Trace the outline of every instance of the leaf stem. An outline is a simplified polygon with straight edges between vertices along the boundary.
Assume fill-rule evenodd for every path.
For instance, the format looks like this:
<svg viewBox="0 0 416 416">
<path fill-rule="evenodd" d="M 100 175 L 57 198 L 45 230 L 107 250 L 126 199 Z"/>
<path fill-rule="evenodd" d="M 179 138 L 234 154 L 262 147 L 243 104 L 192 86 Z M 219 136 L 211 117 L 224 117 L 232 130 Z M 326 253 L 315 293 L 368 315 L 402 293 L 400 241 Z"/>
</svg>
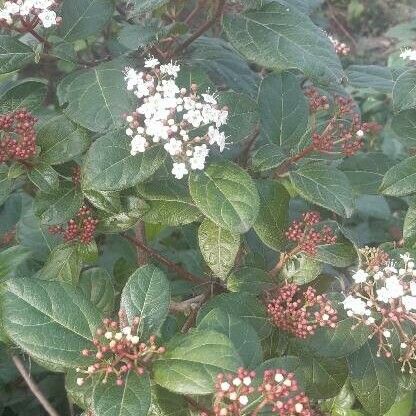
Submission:
<svg viewBox="0 0 416 416">
<path fill-rule="evenodd" d="M 221 15 L 222 15 L 224 6 L 225 6 L 226 0 L 218 0 L 217 8 L 212 18 L 204 23 L 198 30 L 175 49 L 173 51 L 169 56 L 171 58 L 178 55 L 184 50 L 192 43 L 206 32 L 210 28 L 214 25 L 217 20 L 220 19 Z"/>
<path fill-rule="evenodd" d="M 33 394 L 37 399 L 49 416 L 60 416 L 57 412 L 46 398 L 42 392 L 30 376 L 20 358 L 14 355 L 11 356 L 11 357 L 14 364 L 21 375 L 25 381 L 27 385 Z"/>
<path fill-rule="evenodd" d="M 186 280 L 198 284 L 205 283 L 204 280 L 189 272 L 185 269 L 163 256 L 144 243 L 126 234 L 122 234 L 123 237 L 129 241 L 146 254 L 176 273 L 181 277 Z"/>
</svg>

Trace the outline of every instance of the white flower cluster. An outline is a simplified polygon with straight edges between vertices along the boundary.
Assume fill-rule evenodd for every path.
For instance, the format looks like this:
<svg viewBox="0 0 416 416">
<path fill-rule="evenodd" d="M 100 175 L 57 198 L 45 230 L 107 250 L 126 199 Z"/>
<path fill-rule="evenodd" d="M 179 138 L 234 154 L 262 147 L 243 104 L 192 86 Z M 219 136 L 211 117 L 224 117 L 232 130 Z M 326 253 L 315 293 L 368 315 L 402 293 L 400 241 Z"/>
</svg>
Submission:
<svg viewBox="0 0 416 416">
<path fill-rule="evenodd" d="M 4 3 L 3 8 L 0 9 L 0 21 L 4 21 L 8 25 L 12 25 L 16 22 L 20 23 L 21 18 L 25 19 L 28 23 L 32 24 L 34 23 L 33 19 L 39 19 L 44 28 L 49 28 L 59 23 L 61 19 L 52 8 L 58 4 L 55 0 L 9 0 Z"/>
<path fill-rule="evenodd" d="M 235 401 L 238 399 L 239 403 L 243 406 L 247 405 L 249 400 L 247 395 L 242 394 L 240 397 L 236 391 L 233 391 L 229 393 L 229 398 L 231 401 Z M 252 379 L 250 376 L 246 376 L 242 379 L 239 377 L 237 377 L 232 380 L 232 384 L 237 388 L 243 385 L 247 387 L 249 387 L 252 383 Z M 231 386 L 229 382 L 225 381 L 221 383 L 220 387 L 222 392 L 228 392 L 231 388 Z"/>
<path fill-rule="evenodd" d="M 405 48 L 402 52 L 401 51 L 400 57 L 405 60 L 416 61 L 416 49 Z"/>
<path fill-rule="evenodd" d="M 415 264 L 412 258 L 407 253 L 401 256 L 405 267 L 398 269 L 392 264 L 376 271 L 366 271 L 361 269 L 356 272 L 352 277 L 356 285 L 353 289 L 351 294 L 343 301 L 343 305 L 349 316 L 358 316 L 363 318 L 366 324 L 372 325 L 375 321 L 374 316 L 382 309 L 387 306 L 398 308 L 404 308 L 406 312 L 416 311 L 416 273 Z"/>
<path fill-rule="evenodd" d="M 179 87 L 176 83 L 176 79 L 180 70 L 180 66 L 174 63 L 160 64 L 156 58 L 151 58 L 145 61 L 145 71 L 139 72 L 131 68 L 126 68 L 125 77 L 128 91 L 133 91 L 139 100 L 139 105 L 135 112 L 127 117 L 128 126 L 126 133 L 131 139 L 131 154 L 135 155 L 146 151 L 148 147 L 158 143 L 163 143 L 165 149 L 173 159 L 173 166 L 172 173 L 178 180 L 188 174 L 190 170 L 203 170 L 211 145 L 216 144 L 221 152 L 224 150 L 226 137 L 220 128 L 227 123 L 228 108 L 219 108 L 215 95 L 209 94 L 198 94 L 197 86 L 193 84 L 189 90 Z"/>
</svg>

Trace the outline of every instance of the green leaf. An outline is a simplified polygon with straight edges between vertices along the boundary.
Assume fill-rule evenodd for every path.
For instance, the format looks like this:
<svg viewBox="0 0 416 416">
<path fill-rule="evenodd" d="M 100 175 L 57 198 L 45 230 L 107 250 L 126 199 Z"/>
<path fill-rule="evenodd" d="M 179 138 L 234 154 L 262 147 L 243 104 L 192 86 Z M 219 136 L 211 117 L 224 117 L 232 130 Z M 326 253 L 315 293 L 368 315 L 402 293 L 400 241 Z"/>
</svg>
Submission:
<svg viewBox="0 0 416 416">
<path fill-rule="evenodd" d="M 240 293 L 226 293 L 218 295 L 205 304 L 200 310 L 197 319 L 198 324 L 211 310 L 218 308 L 229 314 L 237 317 L 251 325 L 256 331 L 261 340 L 268 337 L 272 328 L 264 306 L 256 297 L 250 293 L 238 292 Z"/>
<path fill-rule="evenodd" d="M 4 328 L 13 342 L 36 359 L 52 365 L 59 370 L 85 365 L 89 360 L 81 356 L 80 352 L 85 348 L 91 348 L 96 328 L 101 324 L 101 318 L 99 312 L 84 296 L 80 290 L 64 283 L 46 281 L 34 278 L 20 278 L 8 281 L 2 298 L 3 320 Z"/>
<path fill-rule="evenodd" d="M 162 6 L 167 3 L 168 3 L 168 0 L 130 0 L 130 4 L 132 4 L 134 9 L 133 13 L 136 15 L 141 14 L 146 12 L 150 12 Z"/>
<path fill-rule="evenodd" d="M 69 74 L 69 82 L 65 78 L 60 82 L 65 84 L 65 92 L 62 104 L 67 103 L 63 111 L 68 117 L 76 123 L 94 132 L 98 132 L 102 133 L 122 127 L 125 123 L 123 114 L 130 112 L 134 109 L 134 100 L 132 95 L 127 92 L 123 74 L 123 68 L 129 63 L 125 60 L 120 59 L 99 65 L 91 69 L 74 74 Z"/>
<path fill-rule="evenodd" d="M 158 360 L 153 363 L 154 381 L 161 386 L 174 392 L 183 394 L 206 395 L 214 392 L 215 388 L 215 380 L 218 373 L 223 372 L 234 372 L 241 366 L 242 362 L 229 339 L 224 335 L 214 331 L 204 331 L 196 330 L 184 336 L 178 336 L 171 340 L 166 346 L 166 353 Z"/>
<path fill-rule="evenodd" d="M 116 191 L 97 191 L 83 188 L 82 191 L 84 195 L 93 206 L 108 213 L 118 213 L 123 210 L 120 193 Z"/>
<path fill-rule="evenodd" d="M 414 393 L 412 392 L 408 392 L 401 397 L 399 396 L 394 404 L 390 409 L 384 416 L 410 416 L 412 412 L 413 407 L 413 403 Z"/>
<path fill-rule="evenodd" d="M 260 10 L 254 10 L 241 14 L 229 15 L 224 17 L 224 28 L 228 38 L 234 47 L 248 59 L 262 66 L 281 71 L 287 69 L 298 69 L 311 78 L 326 84 L 331 83 L 339 83 L 343 76 L 341 65 L 329 40 L 322 30 L 313 24 L 309 17 L 295 9 L 275 2 L 265 4 Z"/>
<path fill-rule="evenodd" d="M 34 208 L 35 206 L 36 215 L 40 217 L 42 223 L 46 225 L 52 225 L 61 224 L 75 217 L 76 214 L 81 207 L 83 202 L 83 196 L 80 190 L 74 187 L 72 183 L 66 182 L 57 188 L 53 188 L 48 192 L 38 192 L 35 199 Z"/>
<path fill-rule="evenodd" d="M 392 72 L 390 68 L 384 66 L 372 65 L 352 65 L 347 68 L 346 73 L 349 84 L 353 87 L 361 90 L 370 89 L 376 92 L 391 94 L 394 85 Z"/>
<path fill-rule="evenodd" d="M 257 172 L 265 172 L 272 169 L 277 168 L 285 162 L 287 158 L 286 154 L 280 146 L 273 144 L 265 144 L 258 149 L 253 153 L 251 162 L 252 164 L 252 169 Z"/>
<path fill-rule="evenodd" d="M 84 271 L 81 275 L 79 282 L 79 286 L 86 298 L 102 312 L 106 316 L 110 316 L 114 309 L 115 297 L 115 291 L 111 279 L 111 277 L 105 269 L 95 267 Z"/>
<path fill-rule="evenodd" d="M 50 165 L 41 164 L 32 167 L 29 171 L 27 176 L 30 181 L 41 191 L 48 193 L 53 193 L 55 189 L 59 187 L 59 176 L 58 172 L 54 170 Z"/>
<path fill-rule="evenodd" d="M 41 148 L 41 152 L 40 159 L 43 163 L 52 165 L 64 163 L 85 152 L 91 144 L 91 139 L 85 130 L 71 121 L 64 114 L 56 114 L 42 119 L 37 128 L 37 143 Z"/>
<path fill-rule="evenodd" d="M 190 175 L 189 180 L 190 193 L 196 205 L 202 212 L 205 215 L 220 227 L 224 228 L 236 234 L 244 233 L 248 231 L 255 221 L 259 210 L 259 197 L 254 184 L 250 176 L 242 169 L 230 162 L 209 165 L 204 171 L 198 173 L 194 172 Z"/>
<path fill-rule="evenodd" d="M 349 180 L 354 191 L 358 194 L 364 194 L 377 195 L 384 175 L 389 168 L 393 166 L 393 162 L 385 155 L 381 153 L 373 153 L 359 153 L 351 157 L 344 159 L 338 168 L 345 173 Z"/>
<path fill-rule="evenodd" d="M 337 169 L 322 163 L 317 162 L 305 165 L 290 173 L 290 177 L 293 185 L 298 193 L 308 201 L 327 209 L 347 218 L 351 216 L 354 208 L 354 198 L 351 186 L 345 174 Z"/>
<path fill-rule="evenodd" d="M 234 264 L 240 245 L 240 236 L 232 233 L 218 226 L 207 218 L 201 224 L 198 230 L 199 247 L 206 263 L 214 273 L 214 274 L 222 279 L 226 279 Z"/>
<path fill-rule="evenodd" d="M 104 27 L 110 19 L 114 11 L 114 5 L 112 0 L 71 0 L 71 1 L 63 3 L 60 13 L 62 20 L 62 24 L 59 29 L 59 33 L 63 40 L 71 42 L 80 39 L 84 39 L 91 35 L 98 34 Z"/>
<path fill-rule="evenodd" d="M 12 191 L 13 182 L 11 178 L 10 179 L 8 173 L 9 171 L 8 166 L 4 165 L 0 165 L 0 207 L 7 200 Z"/>
<path fill-rule="evenodd" d="M 403 230 L 403 238 L 405 239 L 406 245 L 411 246 L 415 244 L 416 242 L 416 206 L 412 205 L 408 208 L 404 221 Z"/>
<path fill-rule="evenodd" d="M 398 390 L 398 379 L 396 375 L 392 360 L 384 357 L 378 357 L 376 353 L 378 347 L 372 342 L 366 342 L 361 348 L 347 357 L 350 371 L 350 382 L 358 399 L 366 411 L 375 416 L 382 415 L 386 413 L 392 406 L 395 402 Z"/>
<path fill-rule="evenodd" d="M 395 111 L 398 112 L 402 111 L 416 108 L 416 69 L 410 69 L 399 76 L 396 81 L 394 85 L 393 92 L 393 106 Z"/>
<path fill-rule="evenodd" d="M 140 330 L 144 337 L 148 337 L 155 334 L 160 328 L 166 318 L 169 310 L 170 298 L 170 292 L 169 283 L 164 273 L 159 269 L 152 265 L 147 265 L 139 268 L 131 275 L 123 290 L 121 297 L 121 307 L 127 315 L 129 322 L 135 317 L 141 317 L 141 323 Z"/>
<path fill-rule="evenodd" d="M 65 388 L 69 397 L 73 403 L 84 409 L 91 407 L 92 403 L 92 399 L 93 391 L 95 386 L 100 380 L 94 377 L 85 378 L 82 386 L 80 386 L 75 382 L 79 376 L 75 369 L 70 369 L 67 373 L 65 377 Z"/>
<path fill-rule="evenodd" d="M 21 42 L 17 39 L 8 35 L 0 35 L 0 74 L 4 74 L 12 72 L 18 70 L 28 64 L 34 62 L 34 53 L 32 49 L 28 46 Z"/>
<path fill-rule="evenodd" d="M 95 416 L 147 416 L 151 403 L 150 379 L 148 374 L 138 375 L 134 371 L 130 371 L 125 378 L 123 386 L 117 386 L 113 380 L 105 384 L 99 383 L 96 386 L 93 393 L 92 408 Z"/>
<path fill-rule="evenodd" d="M 245 367 L 250 368 L 254 368 L 262 362 L 262 348 L 256 332 L 251 325 L 248 324 L 239 318 L 220 309 L 213 309 L 199 322 L 198 327 L 199 330 L 212 330 L 223 334 L 229 338 L 242 360 Z"/>
<path fill-rule="evenodd" d="M 287 280 L 289 280 L 301 285 L 306 284 L 314 280 L 321 274 L 322 270 L 322 264 L 313 257 L 310 257 L 303 253 L 294 257 L 289 261 L 285 265 L 282 271 L 283 277 Z"/>
<path fill-rule="evenodd" d="M 202 215 L 198 208 L 194 205 L 190 196 L 188 188 L 183 181 L 174 180 L 171 174 L 168 178 L 164 177 L 156 177 L 150 181 L 138 185 L 137 189 L 141 195 L 149 205 L 149 209 L 142 219 L 147 223 L 158 224 L 164 224 L 174 226 L 191 223 L 198 220 Z"/>
<path fill-rule="evenodd" d="M 258 88 L 258 84 L 260 79 L 257 73 L 251 70 L 245 59 L 238 53 L 226 42 L 223 39 L 211 37 L 201 37 L 191 44 L 187 49 L 187 57 L 190 63 L 208 72 L 211 78 L 215 80 L 217 84 L 222 85 L 224 84 L 234 91 L 244 93 L 254 98 L 257 96 Z"/>
<path fill-rule="evenodd" d="M 52 280 L 64 282 L 75 285 L 77 285 L 82 267 L 82 259 L 79 253 L 77 245 L 73 244 L 63 244 L 53 249 L 44 267 L 40 272 L 40 278 L 44 280 Z"/>
<path fill-rule="evenodd" d="M 308 103 L 300 86 L 300 80 L 293 74 L 287 72 L 281 74 L 273 73 L 262 80 L 259 91 L 258 99 L 261 122 L 261 131 L 270 141 L 282 146 L 292 147 L 298 143 L 306 131 L 308 123 L 309 111 Z"/>
<path fill-rule="evenodd" d="M 285 237 L 284 233 L 287 227 L 288 221 L 289 203 L 290 197 L 284 186 L 276 181 L 268 180 L 260 180 L 256 182 L 260 197 L 260 208 L 258 216 L 253 227 L 260 240 L 269 247 L 276 250 L 281 250 L 285 242 Z"/>
<path fill-rule="evenodd" d="M 150 412 L 150 416 L 190 416 L 191 414 L 188 408 L 188 405 L 184 397 L 173 393 L 155 384 L 152 388 L 152 402 Z"/>
<path fill-rule="evenodd" d="M 131 187 L 150 178 L 164 162 L 166 155 L 164 149 L 158 146 L 147 149 L 146 152 L 133 156 L 130 154 L 131 147 L 130 143 L 131 139 L 126 135 L 124 131 L 109 132 L 95 141 L 90 148 L 87 154 L 83 168 L 83 188 L 100 191 L 113 191 L 120 190 Z"/>
<path fill-rule="evenodd" d="M 252 134 L 257 125 L 259 117 L 258 112 L 257 103 L 245 94 L 241 94 L 231 91 L 227 92 L 219 93 L 218 102 L 221 107 L 226 106 L 229 110 L 227 122 L 223 129 L 228 142 L 232 144 L 241 141 L 251 134 Z"/>
<path fill-rule="evenodd" d="M 27 248 L 20 246 L 14 246 L 0 251 L 0 282 L 6 280 L 14 270 L 28 258 L 31 253 Z"/>
<path fill-rule="evenodd" d="M 353 245 L 349 242 L 338 239 L 338 242 L 334 244 L 322 245 L 318 246 L 318 250 L 315 258 L 320 261 L 325 263 L 330 264 L 335 267 L 347 267 L 352 265 L 357 259 L 357 253 Z"/>
<path fill-rule="evenodd" d="M 397 164 L 387 171 L 383 179 L 380 190 L 383 194 L 393 196 L 403 196 L 411 194 L 416 191 L 416 156 L 408 158 Z"/>
<path fill-rule="evenodd" d="M 47 80 L 32 78 L 26 78 L 9 83 L 0 91 L 0 112 L 5 113 L 12 112 L 24 108 L 32 112 L 36 112 L 42 107 L 47 91 Z"/>
<path fill-rule="evenodd" d="M 405 144 L 411 146 L 415 146 L 416 142 L 416 110 L 414 109 L 402 111 L 398 114 L 393 116 L 392 120 L 391 127 L 394 133 L 398 134 L 398 139 Z"/>
<path fill-rule="evenodd" d="M 227 279 L 227 287 L 229 291 L 234 292 L 246 292 L 252 294 L 261 294 L 265 291 L 271 289 L 275 286 L 267 272 L 261 269 L 253 267 L 248 266 L 240 269 L 231 273 Z"/>
</svg>

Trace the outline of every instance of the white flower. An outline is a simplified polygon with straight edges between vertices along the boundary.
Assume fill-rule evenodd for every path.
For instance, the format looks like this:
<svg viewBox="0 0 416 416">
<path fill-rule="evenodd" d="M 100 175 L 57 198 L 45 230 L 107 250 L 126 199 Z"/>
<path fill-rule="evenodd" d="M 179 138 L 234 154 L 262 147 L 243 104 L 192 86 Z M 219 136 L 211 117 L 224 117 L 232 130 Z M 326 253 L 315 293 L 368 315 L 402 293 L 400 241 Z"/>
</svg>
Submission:
<svg viewBox="0 0 416 416">
<path fill-rule="evenodd" d="M 140 135 L 137 135 L 133 137 L 131 144 L 131 152 L 130 152 L 132 156 L 136 155 L 136 154 L 145 152 L 146 148 L 148 144 L 146 138 Z"/>
<path fill-rule="evenodd" d="M 241 397 L 240 395 L 239 401 L 241 405 L 246 406 L 248 403 L 248 397 L 246 395 L 242 395 Z"/>
<path fill-rule="evenodd" d="M 404 293 L 404 291 L 403 287 L 398 278 L 398 277 L 393 275 L 385 280 L 386 288 L 389 293 L 389 296 L 394 299 L 401 297 Z"/>
<path fill-rule="evenodd" d="M 104 335 L 105 338 L 109 340 L 112 339 L 113 335 L 114 334 L 110 331 L 107 331 Z"/>
<path fill-rule="evenodd" d="M 201 114 L 201 111 L 197 110 L 190 110 L 185 114 L 184 114 L 183 118 L 187 121 L 194 127 L 196 128 L 200 126 L 203 120 L 203 118 Z"/>
<path fill-rule="evenodd" d="M 415 281 L 411 281 L 410 284 L 410 288 L 411 294 L 412 296 L 416 296 L 416 283 Z"/>
<path fill-rule="evenodd" d="M 160 66 L 160 70 L 162 74 L 168 75 L 173 77 L 176 78 L 178 73 L 180 70 L 180 66 L 178 65 L 176 65 L 171 62 L 172 63 L 165 64 Z"/>
<path fill-rule="evenodd" d="M 164 148 L 170 155 L 174 156 L 181 153 L 182 147 L 182 142 L 173 138 L 171 138 L 168 143 L 167 142 L 164 146 Z"/>
<path fill-rule="evenodd" d="M 369 274 L 363 270 L 361 269 L 356 272 L 356 273 L 352 275 L 353 280 L 354 278 L 355 283 L 365 283 Z"/>
<path fill-rule="evenodd" d="M 408 261 L 413 260 L 410 256 L 410 255 L 408 252 L 404 254 L 400 254 L 400 257 L 403 261 L 405 263 L 410 262 Z"/>
<path fill-rule="evenodd" d="M 13 20 L 10 14 L 7 10 L 1 10 L 0 13 L 0 20 L 2 20 L 6 21 L 7 24 L 12 24 L 13 22 Z"/>
<path fill-rule="evenodd" d="M 44 11 L 38 14 L 38 16 L 42 23 L 45 28 L 49 28 L 56 24 L 57 22 L 56 20 L 57 16 L 55 12 L 51 10 L 44 10 Z"/>
<path fill-rule="evenodd" d="M 229 399 L 232 401 L 238 400 L 237 399 L 238 396 L 236 392 L 232 392 L 231 394 L 230 392 Z"/>
<path fill-rule="evenodd" d="M 122 329 L 122 333 L 125 335 L 130 335 L 131 333 L 131 327 L 129 326 L 127 326 Z"/>
<path fill-rule="evenodd" d="M 404 295 L 402 298 L 403 305 L 407 311 L 409 311 L 416 310 L 416 297 L 414 296 Z"/>
<path fill-rule="evenodd" d="M 84 379 L 82 378 L 77 378 L 76 382 L 78 386 L 82 386 L 84 383 Z"/>
<path fill-rule="evenodd" d="M 186 175 L 188 174 L 188 169 L 187 171 L 185 163 L 173 163 L 172 173 L 177 179 L 181 179 Z"/>
<path fill-rule="evenodd" d="M 20 9 L 20 6 L 16 3 L 8 1 L 7 0 L 4 4 L 4 8 L 7 12 L 8 13 L 13 15 L 19 13 Z"/>
<path fill-rule="evenodd" d="M 355 298 L 354 296 L 350 295 L 342 302 L 345 310 L 351 310 L 352 313 L 358 315 L 363 315 L 366 313 L 367 307 L 366 309 L 366 304 L 363 300 L 359 298 Z"/>
<path fill-rule="evenodd" d="M 224 391 L 224 392 L 229 390 L 231 386 L 230 385 L 228 382 L 222 382 L 220 386 L 221 390 Z"/>
<path fill-rule="evenodd" d="M 136 345 L 137 344 L 140 342 L 140 338 L 137 336 L 132 336 L 131 339 L 132 344 Z"/>
<path fill-rule="evenodd" d="M 243 384 L 247 386 L 250 386 L 252 381 L 251 377 L 247 376 L 243 378 Z"/>
<path fill-rule="evenodd" d="M 373 279 L 376 281 L 384 277 L 384 275 L 383 271 L 379 271 L 377 272 L 373 275 Z"/>
<path fill-rule="evenodd" d="M 31 0 L 32 3 L 34 8 L 41 9 L 47 9 L 53 5 L 54 4 L 54 0 Z M 27 2 L 29 0 L 26 0 L 26 4 Z"/>
<path fill-rule="evenodd" d="M 284 379 L 284 377 L 281 373 L 277 373 L 275 376 L 275 378 L 274 378 L 277 383 L 281 383 Z"/>
<path fill-rule="evenodd" d="M 226 140 L 224 132 L 221 132 L 213 126 L 210 126 L 208 131 L 209 143 L 209 144 L 213 144 L 216 143 L 219 147 L 221 153 L 224 150 L 225 146 L 225 142 Z"/>
<path fill-rule="evenodd" d="M 304 407 L 302 403 L 296 403 L 295 406 L 295 410 L 297 413 L 301 413 L 303 411 Z"/>
<path fill-rule="evenodd" d="M 209 94 L 202 94 L 203 100 L 204 98 L 205 103 L 215 105 L 217 104 L 217 101 L 213 95 Z"/>
<path fill-rule="evenodd" d="M 238 387 L 239 386 L 243 383 L 242 382 L 240 378 L 237 377 L 233 379 L 233 385 Z"/>
<path fill-rule="evenodd" d="M 160 64 L 159 60 L 158 59 L 153 57 L 148 57 L 150 58 L 146 60 L 144 66 L 146 68 L 154 68 Z"/>
<path fill-rule="evenodd" d="M 360 129 L 360 130 L 357 131 L 356 134 L 357 137 L 362 138 L 364 135 L 364 131 Z"/>
<path fill-rule="evenodd" d="M 388 330 L 384 330 L 383 332 L 383 336 L 386 338 L 390 338 L 391 336 L 391 332 Z"/>
<path fill-rule="evenodd" d="M 407 59 L 412 61 L 416 61 L 416 50 L 413 50 L 409 48 L 406 48 L 401 52 L 400 57 L 405 60 Z"/>
<path fill-rule="evenodd" d="M 376 290 L 377 296 L 377 300 L 378 300 L 385 303 L 389 303 L 390 299 L 390 295 L 388 291 L 385 287 L 381 287 L 383 288 Z"/>
<path fill-rule="evenodd" d="M 369 325 L 370 325 L 375 323 L 375 319 L 372 317 L 368 317 L 366 321 L 366 324 Z"/>
<path fill-rule="evenodd" d="M 123 335 L 123 334 L 119 332 L 120 333 L 116 333 L 114 337 L 116 339 L 114 340 L 120 341 L 122 339 Z"/>
</svg>

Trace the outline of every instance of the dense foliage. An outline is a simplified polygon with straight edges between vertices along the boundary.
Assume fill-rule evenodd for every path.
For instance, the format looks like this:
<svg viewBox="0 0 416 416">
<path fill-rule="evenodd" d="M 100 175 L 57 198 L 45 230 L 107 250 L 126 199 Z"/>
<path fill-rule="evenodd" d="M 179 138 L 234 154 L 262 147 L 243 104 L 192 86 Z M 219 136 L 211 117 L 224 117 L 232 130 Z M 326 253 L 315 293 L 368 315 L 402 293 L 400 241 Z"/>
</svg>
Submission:
<svg viewBox="0 0 416 416">
<path fill-rule="evenodd" d="M 377 36 L 386 28 L 374 17 L 393 13 L 377 2 L 354 1 L 284 0 L 9 0 L 0 4 L 0 415 L 169 416 L 252 416 L 276 414 L 282 416 L 407 416 L 412 412 L 416 377 L 416 131 L 416 19 L 389 27 L 384 55 L 368 57 L 350 29 Z"/>
</svg>

